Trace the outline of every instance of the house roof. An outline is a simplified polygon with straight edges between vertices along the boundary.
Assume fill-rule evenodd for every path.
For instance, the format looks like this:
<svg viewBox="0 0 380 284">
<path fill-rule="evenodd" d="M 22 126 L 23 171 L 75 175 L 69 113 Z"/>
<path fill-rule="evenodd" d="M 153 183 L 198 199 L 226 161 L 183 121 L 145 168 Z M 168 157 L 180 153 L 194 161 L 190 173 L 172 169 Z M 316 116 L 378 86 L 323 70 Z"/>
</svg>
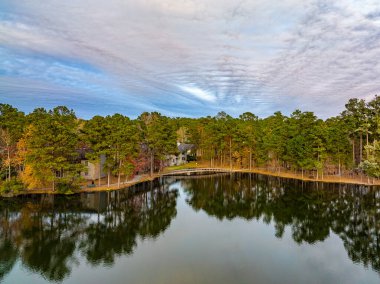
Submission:
<svg viewBox="0 0 380 284">
<path fill-rule="evenodd" d="M 79 157 L 77 157 L 81 160 L 85 160 L 87 159 L 86 156 L 87 153 L 91 153 L 94 151 L 90 148 L 84 147 L 80 148 L 79 148 L 75 151 L 77 151 Z"/>
<path fill-rule="evenodd" d="M 195 145 L 194 144 L 190 144 L 182 143 L 178 145 L 178 151 L 182 153 L 186 152 L 190 150 L 194 150 L 195 149 Z"/>
</svg>

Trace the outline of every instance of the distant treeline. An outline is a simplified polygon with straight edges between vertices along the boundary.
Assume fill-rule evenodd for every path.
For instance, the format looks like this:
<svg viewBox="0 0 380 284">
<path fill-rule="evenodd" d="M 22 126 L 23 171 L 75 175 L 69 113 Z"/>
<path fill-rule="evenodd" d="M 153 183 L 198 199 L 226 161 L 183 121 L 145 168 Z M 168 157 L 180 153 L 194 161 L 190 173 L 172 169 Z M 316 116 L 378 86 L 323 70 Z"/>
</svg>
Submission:
<svg viewBox="0 0 380 284">
<path fill-rule="evenodd" d="M 65 191 L 76 187 L 80 181 L 80 173 L 83 168 L 79 158 L 79 153 L 85 150 L 88 159 L 94 162 L 98 161 L 103 153 L 106 157 L 104 168 L 109 177 L 127 178 L 138 172 L 153 172 L 162 169 L 169 154 L 177 154 L 177 141 L 196 145 L 197 160 L 206 161 L 212 166 L 251 168 L 263 167 L 279 170 L 284 169 L 310 173 L 318 177 L 328 174 L 340 175 L 344 172 L 363 172 L 371 177 L 380 178 L 380 97 L 376 96 L 373 100 L 366 102 L 360 99 L 350 99 L 345 106 L 345 110 L 338 116 L 323 120 L 316 117 L 313 112 L 294 111 L 289 117 L 277 112 L 270 116 L 262 119 L 249 112 L 244 113 L 235 119 L 222 111 L 213 117 L 191 118 L 170 118 L 155 112 L 142 114 L 135 120 L 120 114 L 105 117 L 95 116 L 89 120 L 83 120 L 76 117 L 74 111 L 62 106 L 49 110 L 38 108 L 26 115 L 17 109 L 7 104 L 0 104 L 0 180 L 2 190 L 9 191 L 26 187 L 31 188 L 51 187 L 58 190 Z"/>
</svg>

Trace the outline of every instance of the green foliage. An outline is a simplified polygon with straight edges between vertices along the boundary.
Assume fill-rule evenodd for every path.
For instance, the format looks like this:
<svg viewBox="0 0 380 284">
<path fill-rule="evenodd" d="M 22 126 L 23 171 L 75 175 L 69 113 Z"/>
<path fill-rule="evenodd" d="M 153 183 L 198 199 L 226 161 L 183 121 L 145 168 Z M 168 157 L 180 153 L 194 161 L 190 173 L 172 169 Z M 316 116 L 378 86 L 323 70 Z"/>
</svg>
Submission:
<svg viewBox="0 0 380 284">
<path fill-rule="evenodd" d="M 369 176 L 377 178 L 380 178 L 380 142 L 379 142 L 375 140 L 373 144 L 374 145 L 370 145 L 366 146 L 366 150 L 368 151 L 368 159 L 364 161 L 360 164 L 360 168 L 362 168 L 365 173 Z"/>
<path fill-rule="evenodd" d="M 6 129 L 9 131 L 12 143 L 14 144 L 20 139 L 23 134 L 25 125 L 25 117 L 24 113 L 11 106 L 7 104 L 0 104 L 0 125 L 1 129 Z"/>
<path fill-rule="evenodd" d="M 310 170 L 316 168 L 322 169 L 323 158 L 325 149 L 324 146 L 324 126 L 322 121 L 318 119 L 312 112 L 302 112 L 297 109 L 292 115 L 288 121 L 288 138 L 286 142 L 286 151 L 283 159 L 296 168 L 302 168 Z"/>
<path fill-rule="evenodd" d="M 350 153 L 351 147 L 350 142 L 349 135 L 350 137 L 350 132 L 349 128 L 342 118 L 341 120 L 338 116 L 327 120 L 326 123 L 326 150 L 328 155 L 334 163 L 339 164 L 351 164 Z"/>
<path fill-rule="evenodd" d="M 271 116 L 261 121 L 261 125 L 259 129 L 259 133 L 258 137 L 260 145 L 259 144 L 258 163 L 262 164 L 265 162 L 282 159 L 285 154 L 286 146 L 285 142 L 287 133 L 286 124 L 287 118 L 280 113 L 281 112 L 277 112 Z"/>
<path fill-rule="evenodd" d="M 175 125 L 169 118 L 161 115 L 160 113 L 156 112 L 149 113 L 145 112 L 139 116 L 138 120 L 138 124 L 141 134 L 141 140 L 142 146 L 146 148 L 148 153 L 147 153 L 150 157 L 150 164 L 151 174 L 153 174 L 154 168 L 154 162 L 156 159 L 160 161 L 164 160 L 166 155 L 173 154 L 177 152 L 176 140 L 177 136 L 176 132 Z"/>
<path fill-rule="evenodd" d="M 154 112 L 150 113 L 143 113 L 139 118 L 140 123 L 139 125 L 142 132 L 142 140 L 154 154 L 161 158 L 166 154 L 174 153 L 177 151 L 176 144 L 176 130 L 168 117 L 162 116 L 160 113 Z"/>
<path fill-rule="evenodd" d="M 61 181 L 63 182 L 58 182 L 56 185 L 56 190 L 58 193 L 67 194 L 71 194 L 79 190 L 79 185 L 77 184 L 66 182 L 65 182 Z"/>
<path fill-rule="evenodd" d="M 13 179 L 3 182 L 0 186 L 0 194 L 6 194 L 11 193 L 16 194 L 24 190 L 25 189 L 25 185 L 18 179 Z"/>
<path fill-rule="evenodd" d="M 105 117 L 95 116 L 88 121 L 77 119 L 73 111 L 61 106 L 49 111 L 39 107 L 26 116 L 11 105 L 0 104 L 0 180 L 9 179 L 17 175 L 31 188 L 54 186 L 58 184 L 69 185 L 78 184 L 82 168 L 79 152 L 85 151 L 86 159 L 98 164 L 105 156 L 106 160 L 103 170 L 108 171 L 108 177 L 117 175 L 119 184 L 122 175 L 127 179 L 135 172 L 150 170 L 151 174 L 158 169 L 162 169 L 168 156 L 178 152 L 177 141 L 195 144 L 198 160 L 209 161 L 211 166 L 250 168 L 254 166 L 278 169 L 308 170 L 318 174 L 328 170 L 340 173 L 344 170 L 353 170 L 359 165 L 369 176 L 377 176 L 377 164 L 380 159 L 377 154 L 376 141 L 380 141 L 380 97 L 376 97 L 367 103 L 359 99 L 350 99 L 345 106 L 345 110 L 338 116 L 324 120 L 317 118 L 313 112 L 294 111 L 289 117 L 279 112 L 262 119 L 249 112 L 243 113 L 236 119 L 222 111 L 213 117 L 191 118 L 169 118 L 157 112 L 143 113 L 134 121 L 120 114 Z"/>
<path fill-rule="evenodd" d="M 94 116 L 93 118 L 85 122 L 84 126 L 82 130 L 82 139 L 88 147 L 90 147 L 92 151 L 86 157 L 93 161 L 98 161 L 101 154 L 105 154 L 108 148 L 108 141 L 112 131 L 111 126 L 104 117 L 100 116 Z"/>
<path fill-rule="evenodd" d="M 360 168 L 369 176 L 377 178 L 380 178 L 380 163 L 373 161 L 365 160 L 360 164 Z"/>
<path fill-rule="evenodd" d="M 33 121 L 24 136 L 27 150 L 25 156 L 25 161 L 28 168 L 27 174 L 23 177 L 28 184 L 35 184 L 46 185 L 51 182 L 54 189 L 56 182 L 71 183 L 75 183 L 79 178 L 79 173 L 82 168 L 81 164 L 76 162 L 78 155 L 77 148 L 79 140 L 78 133 L 78 126 L 76 117 L 74 112 L 64 107 L 57 107 L 48 112 L 44 111 L 38 111 L 38 119 Z"/>
<path fill-rule="evenodd" d="M 11 179 L 12 173 L 14 173 L 16 169 L 17 164 L 15 159 L 16 153 L 16 148 L 17 143 L 22 136 L 24 132 L 25 124 L 25 117 L 24 113 L 19 111 L 15 108 L 7 104 L 0 104 L 0 177 L 5 176 L 9 180 Z"/>
<path fill-rule="evenodd" d="M 139 134 L 137 124 L 129 119 L 129 118 L 119 114 L 116 114 L 110 117 L 108 115 L 106 118 L 108 125 L 111 130 L 110 134 L 107 138 L 108 148 L 105 152 L 110 170 L 114 173 L 112 174 L 118 175 L 119 179 L 121 174 L 129 176 L 133 172 L 134 166 L 131 162 L 132 159 L 136 157 L 139 151 Z"/>
</svg>

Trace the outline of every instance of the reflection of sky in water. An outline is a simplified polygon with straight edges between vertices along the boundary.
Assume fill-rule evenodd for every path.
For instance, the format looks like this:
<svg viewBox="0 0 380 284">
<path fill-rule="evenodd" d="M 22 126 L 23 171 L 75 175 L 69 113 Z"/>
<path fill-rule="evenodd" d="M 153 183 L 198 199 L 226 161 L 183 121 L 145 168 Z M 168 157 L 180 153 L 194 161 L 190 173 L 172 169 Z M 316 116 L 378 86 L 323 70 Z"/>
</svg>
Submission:
<svg viewBox="0 0 380 284">
<path fill-rule="evenodd" d="M 241 218 L 220 221 L 216 217 L 210 216 L 202 210 L 195 212 L 186 202 L 187 194 L 181 188 L 181 184 L 177 182 L 169 187 L 181 189 L 177 198 L 177 215 L 171 222 L 170 226 L 154 240 L 149 238 L 144 240 L 139 238 L 132 254 L 128 256 L 123 255 L 116 258 L 114 265 L 110 267 L 97 266 L 94 268 L 85 261 L 80 261 L 75 264 L 69 277 L 63 283 L 249 283 L 379 283 L 379 274 L 371 269 L 367 269 L 361 264 L 355 264 L 348 258 L 341 239 L 333 232 L 322 242 L 317 242 L 312 245 L 306 243 L 298 244 L 293 240 L 290 228 L 286 227 L 284 236 L 280 239 L 275 236 L 274 221 L 266 225 L 262 219 L 258 220 L 253 219 L 248 221 Z M 43 279 L 22 267 L 19 261 L 11 273 L 5 278 L 5 283 L 43 283 Z M 88 214 L 88 221 L 97 222 L 97 214 Z M 81 256 L 77 255 L 77 259 L 81 260 Z"/>
</svg>

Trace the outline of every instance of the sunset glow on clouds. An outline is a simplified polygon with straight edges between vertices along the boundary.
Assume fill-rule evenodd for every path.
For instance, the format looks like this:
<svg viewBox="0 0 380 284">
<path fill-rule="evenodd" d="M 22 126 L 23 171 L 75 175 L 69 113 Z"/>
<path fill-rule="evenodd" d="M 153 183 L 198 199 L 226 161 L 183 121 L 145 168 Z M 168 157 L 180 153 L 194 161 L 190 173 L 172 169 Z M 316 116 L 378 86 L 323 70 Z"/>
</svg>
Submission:
<svg viewBox="0 0 380 284">
<path fill-rule="evenodd" d="M 86 118 L 96 114 L 111 114 L 117 112 L 134 117 L 144 111 L 158 111 L 169 116 L 194 116 L 213 115 L 222 110 L 233 116 L 249 110 L 260 116 L 267 116 L 278 110 L 288 114 L 297 108 L 313 111 L 321 117 L 339 114 L 348 99 L 354 97 L 369 98 L 380 92 L 380 1 L 357 1 L 351 0 L 329 1 L 263 0 L 253 1 L 207 0 L 80 0 L 53 1 L 35 0 L 2 0 L 0 4 L 0 103 L 9 103 L 27 112 L 40 105 L 48 108 L 58 105 L 67 105 L 75 110 L 79 116 Z"/>
</svg>

